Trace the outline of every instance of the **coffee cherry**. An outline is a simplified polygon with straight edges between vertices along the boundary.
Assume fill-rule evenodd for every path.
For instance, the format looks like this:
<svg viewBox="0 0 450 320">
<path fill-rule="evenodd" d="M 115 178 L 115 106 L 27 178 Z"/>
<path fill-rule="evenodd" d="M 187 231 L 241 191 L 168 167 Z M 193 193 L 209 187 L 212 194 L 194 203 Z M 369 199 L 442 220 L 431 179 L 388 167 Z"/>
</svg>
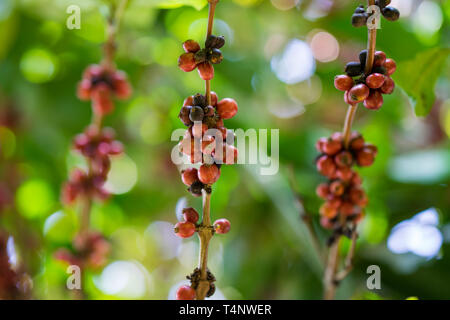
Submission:
<svg viewBox="0 0 450 320">
<path fill-rule="evenodd" d="M 179 68 L 186 72 L 188 72 L 192 71 L 196 68 L 197 64 L 195 60 L 194 53 L 190 52 L 189 52 L 181 55 L 178 60 L 178 64 Z"/>
<path fill-rule="evenodd" d="M 184 125 L 189 126 L 193 123 L 192 122 L 190 118 L 190 112 L 192 107 L 190 106 L 183 106 L 180 111 L 179 115 L 178 116 L 181 121 Z"/>
<path fill-rule="evenodd" d="M 337 180 L 332 182 L 331 182 L 329 186 L 330 193 L 331 193 L 336 196 L 340 196 L 344 194 L 345 188 L 344 184 L 341 181 Z"/>
<path fill-rule="evenodd" d="M 378 152 L 378 148 L 374 145 L 370 144 L 366 144 L 365 147 L 365 148 L 369 150 L 374 154 L 372 155 L 376 156 Z"/>
<path fill-rule="evenodd" d="M 373 164 L 374 160 L 374 156 L 373 151 L 367 148 L 363 148 L 362 150 L 358 151 L 356 161 L 357 159 L 357 164 L 360 166 L 369 166 Z"/>
<path fill-rule="evenodd" d="M 332 220 L 325 217 L 321 217 L 320 219 L 320 223 L 323 228 L 328 229 L 332 229 L 334 224 L 332 223 L 334 222 L 330 221 Z"/>
<path fill-rule="evenodd" d="M 379 73 L 385 75 L 386 75 L 386 70 L 384 66 L 376 66 L 372 68 L 372 73 Z"/>
<path fill-rule="evenodd" d="M 327 183 L 322 183 L 318 185 L 316 189 L 316 194 L 321 198 L 326 199 L 329 194 L 329 187 Z"/>
<path fill-rule="evenodd" d="M 364 100 L 364 105 L 367 109 L 376 110 L 380 109 L 383 104 L 383 98 L 381 94 L 378 90 L 371 90 L 369 95 L 365 101 Z"/>
<path fill-rule="evenodd" d="M 233 164 L 237 162 L 238 154 L 238 150 L 234 146 L 226 144 L 225 146 L 224 144 L 223 150 L 222 159 L 217 159 L 216 155 L 215 158 L 216 159 L 219 161 L 216 163 L 225 164 Z"/>
<path fill-rule="evenodd" d="M 78 84 L 77 91 L 77 95 L 80 100 L 88 100 L 90 99 L 91 91 L 91 80 L 87 79 L 82 79 L 82 81 Z"/>
<path fill-rule="evenodd" d="M 195 138 L 200 139 L 208 129 L 208 127 L 206 124 L 199 122 L 195 122 L 193 126 L 192 127 L 192 134 Z"/>
<path fill-rule="evenodd" d="M 365 143 L 364 138 L 356 132 L 354 137 L 351 137 L 350 144 L 350 149 L 355 150 L 359 150 L 363 148 Z"/>
<path fill-rule="evenodd" d="M 203 108 L 202 108 L 199 106 L 195 106 L 191 108 L 189 116 L 189 119 L 193 122 L 199 121 L 199 122 L 203 120 L 204 116 L 204 113 Z"/>
<path fill-rule="evenodd" d="M 203 164 L 199 169 L 198 173 L 198 177 L 201 182 L 205 184 L 212 184 L 216 182 L 220 176 L 220 171 L 219 169 L 216 165 L 212 164 L 214 165 Z"/>
<path fill-rule="evenodd" d="M 386 60 L 386 54 L 382 51 L 376 51 L 374 54 L 374 59 L 373 66 L 376 67 L 383 66 Z"/>
<path fill-rule="evenodd" d="M 364 13 L 366 12 L 364 6 L 365 5 L 360 5 L 355 9 L 354 13 Z"/>
<path fill-rule="evenodd" d="M 333 140 L 342 142 L 343 140 L 343 133 L 341 132 L 335 132 L 331 134 L 330 138 Z"/>
<path fill-rule="evenodd" d="M 223 218 L 215 221 L 213 225 L 214 227 L 215 232 L 219 234 L 225 234 L 229 232 L 231 227 L 230 223 L 227 219 Z"/>
<path fill-rule="evenodd" d="M 328 155 L 334 155 L 339 152 L 342 148 L 342 142 L 339 140 L 328 139 L 323 145 L 322 148 L 323 152 L 327 154 Z"/>
<path fill-rule="evenodd" d="M 339 212 L 344 215 L 347 216 L 348 216 L 354 213 L 355 208 L 353 204 L 354 203 L 348 202 L 343 202 L 339 208 Z"/>
<path fill-rule="evenodd" d="M 176 293 L 176 300 L 195 300 L 196 296 L 196 292 L 192 287 L 184 285 L 179 288 L 178 289 Z"/>
<path fill-rule="evenodd" d="M 375 2 L 377 6 L 379 6 L 381 9 L 385 7 L 391 3 L 391 0 L 376 0 Z"/>
<path fill-rule="evenodd" d="M 320 207 L 319 211 L 322 216 L 328 218 L 328 219 L 332 219 L 337 216 L 338 211 L 337 210 L 336 208 L 332 206 L 327 202 Z"/>
<path fill-rule="evenodd" d="M 393 74 L 396 70 L 396 64 L 394 60 L 392 59 L 386 59 L 385 64 L 384 62 L 384 67 L 386 70 L 386 74 L 389 76 Z"/>
<path fill-rule="evenodd" d="M 367 24 L 368 15 L 365 13 L 354 13 L 352 16 L 351 22 L 353 27 L 361 27 Z"/>
<path fill-rule="evenodd" d="M 194 223 L 188 221 L 184 221 L 182 222 L 178 222 L 175 226 L 174 230 L 177 236 L 181 237 L 182 238 L 188 238 L 192 236 L 195 232 L 195 227 Z"/>
<path fill-rule="evenodd" d="M 91 93 L 91 97 L 93 105 L 93 109 L 96 114 L 103 115 L 110 113 L 114 109 L 114 105 L 111 99 L 111 92 L 109 87 L 105 83 L 101 83 L 96 86 Z"/>
<path fill-rule="evenodd" d="M 235 100 L 230 98 L 225 98 L 218 102 L 217 107 L 217 112 L 222 119 L 229 119 L 235 116 L 238 110 L 238 108 L 237 104 Z"/>
<path fill-rule="evenodd" d="M 195 181 L 189 188 L 188 190 L 190 191 L 193 196 L 198 197 L 202 196 L 202 190 L 204 187 L 203 183 L 199 181 Z"/>
<path fill-rule="evenodd" d="M 132 89 L 127 79 L 126 74 L 122 71 L 115 71 L 111 76 L 111 84 L 115 94 L 118 99 L 128 99 L 131 95 L 132 93 Z"/>
<path fill-rule="evenodd" d="M 212 91 L 211 92 L 211 106 L 216 106 L 218 102 L 218 97 L 216 93 Z"/>
<path fill-rule="evenodd" d="M 367 57 L 367 50 L 365 49 L 361 51 L 360 50 L 359 57 L 359 58 L 361 66 L 365 66 Z"/>
<path fill-rule="evenodd" d="M 354 173 L 350 168 L 346 167 L 341 167 L 343 168 L 338 168 L 336 172 L 336 177 L 341 180 L 344 181 L 348 181 L 351 179 L 352 179 Z"/>
<path fill-rule="evenodd" d="M 198 72 L 200 76 L 203 80 L 211 80 L 214 76 L 214 69 L 210 62 L 203 62 L 198 65 Z"/>
<path fill-rule="evenodd" d="M 373 89 L 377 89 L 381 87 L 384 83 L 385 79 L 385 77 L 383 74 L 377 73 L 371 73 L 366 79 L 366 84 L 369 88 Z"/>
<path fill-rule="evenodd" d="M 340 197 L 332 197 L 327 200 L 328 207 L 329 206 L 337 209 L 341 206 L 342 202 L 342 201 Z"/>
<path fill-rule="evenodd" d="M 316 163 L 317 170 L 323 175 L 329 177 L 335 174 L 336 168 L 336 167 L 332 158 L 328 156 L 324 155 L 319 158 Z"/>
<path fill-rule="evenodd" d="M 197 211 L 194 208 L 190 207 L 188 208 L 184 208 L 182 212 L 183 212 L 183 216 L 186 222 L 187 221 L 196 224 L 199 219 L 199 215 Z"/>
<path fill-rule="evenodd" d="M 382 9 L 382 13 L 385 18 L 390 21 L 394 21 L 398 20 L 400 16 L 400 11 L 399 13 L 398 9 L 388 6 Z"/>
<path fill-rule="evenodd" d="M 370 92 L 369 88 L 364 84 L 359 84 L 354 86 L 350 89 L 348 94 L 351 101 L 360 102 L 364 101 L 368 96 L 369 96 Z"/>
<path fill-rule="evenodd" d="M 324 152 L 323 149 L 324 144 L 327 143 L 328 139 L 324 137 L 321 137 L 316 143 L 315 148 L 316 146 L 317 151 L 322 152 L 320 153 Z"/>
<path fill-rule="evenodd" d="M 183 43 L 183 48 L 187 54 L 188 53 L 190 52 L 194 53 L 200 50 L 201 49 L 199 44 L 196 41 L 192 40 L 188 40 Z"/>
<path fill-rule="evenodd" d="M 348 151 L 343 151 L 339 153 L 338 153 L 335 158 L 335 162 L 338 168 L 349 167 L 352 165 L 353 159 L 352 154 Z"/>
<path fill-rule="evenodd" d="M 214 137 L 210 136 L 205 136 L 207 137 L 203 137 L 202 142 L 202 150 L 203 154 L 210 155 L 213 153 L 216 147 L 216 145 Z"/>
<path fill-rule="evenodd" d="M 182 171 L 181 175 L 182 179 L 182 181 L 185 185 L 190 186 L 196 181 L 198 180 L 198 173 L 196 168 L 189 168 L 187 169 Z"/>
<path fill-rule="evenodd" d="M 360 63 L 358 62 L 348 62 L 345 68 L 345 72 L 346 72 L 348 76 L 353 77 L 360 75 L 362 72 L 362 68 Z"/>
<path fill-rule="evenodd" d="M 354 105 L 358 103 L 358 102 L 352 100 L 350 96 L 349 95 L 349 91 L 346 91 L 344 94 L 344 100 L 347 104 L 352 105 Z"/>
<path fill-rule="evenodd" d="M 193 105 L 197 106 L 206 107 L 207 105 L 207 101 L 205 96 L 199 93 L 197 93 L 197 94 L 193 96 Z"/>
<path fill-rule="evenodd" d="M 365 193 L 362 189 L 352 188 L 349 193 L 349 198 L 351 202 L 361 207 L 365 207 L 367 205 L 368 201 L 368 199 Z"/>
<path fill-rule="evenodd" d="M 354 82 L 352 78 L 350 76 L 346 75 L 339 75 L 334 77 L 334 84 L 337 90 L 346 91 L 352 88 L 354 84 Z"/>
<path fill-rule="evenodd" d="M 222 62 L 223 58 L 223 56 L 220 50 L 218 49 L 212 49 L 211 53 L 209 57 L 209 61 L 213 64 L 218 64 Z"/>
<path fill-rule="evenodd" d="M 380 89 L 381 93 L 386 94 L 390 94 L 394 91 L 395 85 L 395 84 L 392 78 L 388 77 L 385 77 L 385 80 L 383 84 Z"/>
<path fill-rule="evenodd" d="M 205 43 L 205 47 L 208 48 L 213 48 L 220 49 L 225 43 L 225 38 L 222 36 L 209 35 Z"/>
<path fill-rule="evenodd" d="M 355 186 L 358 186 L 362 184 L 362 180 L 359 174 L 355 172 L 354 173 L 351 179 L 351 184 Z"/>
</svg>

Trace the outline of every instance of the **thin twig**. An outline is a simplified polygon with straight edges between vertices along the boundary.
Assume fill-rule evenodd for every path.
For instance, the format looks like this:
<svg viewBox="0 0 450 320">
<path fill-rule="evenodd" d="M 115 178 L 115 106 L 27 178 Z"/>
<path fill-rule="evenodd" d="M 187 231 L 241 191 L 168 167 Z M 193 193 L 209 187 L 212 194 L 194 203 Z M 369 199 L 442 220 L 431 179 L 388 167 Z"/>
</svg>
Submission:
<svg viewBox="0 0 450 320">
<path fill-rule="evenodd" d="M 335 282 L 339 282 L 343 280 L 351 271 L 353 268 L 353 259 L 356 247 L 357 237 L 358 239 L 358 234 L 356 230 L 356 226 L 352 231 L 351 242 L 349 250 L 345 259 L 345 262 L 344 267 L 335 277 Z"/>
<path fill-rule="evenodd" d="M 339 250 L 338 250 L 340 239 L 340 235 L 333 243 L 330 248 L 327 261 L 327 267 L 325 272 L 324 281 L 325 288 L 324 293 L 324 299 L 333 299 L 334 297 L 337 284 L 336 279 L 337 262 L 339 259 Z M 365 69 L 365 74 L 369 74 L 373 66 L 376 43 L 376 38 L 377 28 L 368 28 L 368 34 L 367 55 Z M 350 105 L 348 109 L 343 131 L 344 137 L 344 144 L 346 148 L 348 147 L 350 134 L 353 121 L 357 109 L 357 105 Z M 352 236 L 352 244 L 350 251 L 355 249 L 357 235 L 355 230 Z M 340 275 L 345 277 L 349 273 L 352 267 L 347 267 L 343 271 L 350 269 L 347 272 Z M 375 0 L 368 0 L 368 6 L 375 5 Z M 350 259 L 350 263 L 354 253 L 351 252 Z"/>
</svg>

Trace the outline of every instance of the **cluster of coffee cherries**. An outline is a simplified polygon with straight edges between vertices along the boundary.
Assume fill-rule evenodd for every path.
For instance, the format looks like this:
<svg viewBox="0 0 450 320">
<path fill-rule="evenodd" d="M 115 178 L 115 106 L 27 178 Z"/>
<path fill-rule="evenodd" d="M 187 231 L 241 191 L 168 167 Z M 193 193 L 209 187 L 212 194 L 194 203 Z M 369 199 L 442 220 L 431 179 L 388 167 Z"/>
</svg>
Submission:
<svg viewBox="0 0 450 320">
<path fill-rule="evenodd" d="M 346 66 L 345 70 L 346 74 L 336 76 L 334 80 L 334 85 L 338 90 L 345 91 L 344 96 L 345 103 L 353 105 L 364 101 L 364 107 L 373 110 L 380 109 L 383 104 L 383 94 L 391 94 L 394 90 L 395 84 L 391 76 L 396 71 L 396 64 L 394 60 L 386 57 L 386 54 L 382 51 L 376 51 L 374 55 L 374 60 L 372 70 L 367 74 L 363 73 L 367 57 L 367 50 L 362 50 L 359 55 L 359 62 L 349 62 Z"/>
<path fill-rule="evenodd" d="M 351 221 L 358 223 L 362 218 L 364 214 L 364 209 L 368 202 L 367 196 L 361 187 L 362 180 L 356 171 L 351 168 L 355 165 L 365 167 L 373 164 L 378 149 L 373 145 L 366 143 L 363 137 L 357 132 L 353 132 L 350 137 L 348 148 L 344 148 L 343 133 L 337 132 L 332 134 L 328 139 L 324 137 L 319 139 L 316 145 L 317 150 L 321 153 L 316 161 L 317 170 L 324 176 L 328 178 L 328 181 L 319 185 L 316 190 L 317 195 L 327 201 L 320 207 L 321 221 L 322 226 L 329 229 L 335 229 L 342 226 Z"/>
<path fill-rule="evenodd" d="M 183 43 L 183 48 L 186 52 L 180 56 L 178 60 L 178 64 L 179 68 L 186 72 L 190 72 L 197 68 L 200 76 L 203 80 L 211 80 L 214 76 L 214 69 L 213 64 L 218 64 L 222 62 L 223 58 L 220 48 L 224 46 L 225 40 L 223 36 L 210 35 L 205 42 L 205 48 L 201 49 L 199 44 L 193 40 L 188 40 Z"/>
<path fill-rule="evenodd" d="M 375 3 L 380 9 L 381 13 L 386 20 L 391 21 L 395 21 L 399 19 L 400 15 L 399 10 L 393 7 L 389 6 L 392 0 L 376 0 Z M 366 25 L 369 17 L 369 13 L 366 10 L 364 5 L 359 5 L 355 10 L 352 16 L 352 25 L 355 27 L 361 27 Z"/>
<path fill-rule="evenodd" d="M 189 187 L 189 191 L 195 196 L 201 196 L 202 189 L 216 182 L 220 176 L 220 168 L 222 164 L 232 164 L 237 162 L 238 151 L 232 144 L 234 141 L 234 136 L 232 132 L 227 130 L 223 122 L 224 119 L 229 119 L 236 115 L 238 108 L 236 101 L 230 98 L 226 98 L 219 101 L 217 95 L 211 91 L 211 102 L 209 106 L 205 95 L 197 94 L 186 98 L 179 114 L 179 118 L 188 128 L 183 139 L 179 142 L 179 150 L 189 158 L 192 164 L 198 163 L 202 163 L 199 169 L 192 168 L 182 171 L 182 181 Z"/>
<path fill-rule="evenodd" d="M 72 249 L 62 248 L 59 249 L 54 253 L 54 257 L 58 260 L 65 262 L 70 265 L 76 265 L 82 268 L 87 268 L 97 270 L 105 265 L 111 248 L 110 244 L 101 233 L 94 231 L 88 231 L 88 233 L 79 234 L 74 239 L 72 245 Z"/>
<path fill-rule="evenodd" d="M 192 236 L 196 232 L 198 224 L 199 218 L 199 214 L 194 208 L 190 207 L 183 209 L 183 216 L 184 220 L 177 223 L 174 228 L 176 235 L 182 238 L 188 238 Z M 216 220 L 213 224 L 213 229 L 215 233 L 221 234 L 225 234 L 229 232 L 230 228 L 230 223 L 226 218 Z"/>
<path fill-rule="evenodd" d="M 112 112 L 114 108 L 113 97 L 120 99 L 126 99 L 131 96 L 132 90 L 130 83 L 128 82 L 126 74 L 122 71 L 118 70 L 111 70 L 111 69 L 101 65 L 94 64 L 89 66 L 84 72 L 81 82 L 78 84 L 77 93 L 80 100 L 92 100 L 93 111 L 99 115 L 104 115 Z"/>
<path fill-rule="evenodd" d="M 63 186 L 62 199 L 64 203 L 69 204 L 74 203 L 78 196 L 82 196 L 90 198 L 94 197 L 98 199 L 103 200 L 109 197 L 109 193 L 103 188 L 107 178 L 111 163 L 110 156 L 115 155 L 120 155 L 123 151 L 123 147 L 122 143 L 114 139 L 116 134 L 112 128 L 106 128 L 100 129 L 94 125 L 90 125 L 84 132 L 76 136 L 73 143 L 73 147 L 84 156 L 88 159 L 91 167 L 90 173 L 87 173 L 80 169 L 76 169 L 72 171 L 69 181 Z"/>
</svg>

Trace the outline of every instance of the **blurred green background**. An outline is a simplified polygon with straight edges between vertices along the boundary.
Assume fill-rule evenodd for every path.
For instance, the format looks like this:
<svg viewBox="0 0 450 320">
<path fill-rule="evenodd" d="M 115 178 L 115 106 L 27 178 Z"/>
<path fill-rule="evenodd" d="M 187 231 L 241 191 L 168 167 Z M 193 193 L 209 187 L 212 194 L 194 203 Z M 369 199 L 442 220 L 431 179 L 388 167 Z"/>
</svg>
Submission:
<svg viewBox="0 0 450 320">
<path fill-rule="evenodd" d="M 315 195 L 315 186 L 322 181 L 314 166 L 316 139 L 342 129 L 346 108 L 342 94 L 333 87 L 333 79 L 366 45 L 366 29 L 353 29 L 349 19 L 358 1 L 306 0 L 221 0 L 217 8 L 214 34 L 225 34 L 224 62 L 217 67 L 212 86 L 220 98 L 233 97 L 239 104 L 239 115 L 225 123 L 228 128 L 280 129 L 280 170 L 276 176 L 260 176 L 256 165 L 225 166 L 212 194 L 212 219 L 226 217 L 233 224 L 230 234 L 213 237 L 209 267 L 218 280 L 216 299 L 317 299 L 322 297 L 321 270 L 289 184 L 290 168 L 294 170 L 296 192 L 300 193 L 323 243 L 329 234 L 318 225 L 318 208 L 322 202 Z M 171 131 L 183 127 L 177 116 L 184 97 L 204 91 L 204 84 L 195 72 L 185 73 L 177 68 L 177 58 L 182 52 L 181 42 L 189 38 L 203 42 L 207 20 L 206 0 L 162 1 L 130 0 L 118 38 L 117 66 L 127 72 L 134 89 L 134 95 L 129 101 L 117 103 L 115 112 L 106 118 L 106 125 L 114 127 L 120 140 L 124 142 L 126 155 L 115 159 L 108 184 L 117 195 L 104 204 L 95 204 L 91 219 L 92 228 L 101 231 L 112 241 L 112 252 L 108 265 L 102 270 L 84 273 L 84 288 L 88 299 L 173 299 L 175 289 L 198 262 L 198 239 L 180 240 L 172 232 L 177 210 L 186 202 L 200 211 L 201 202 L 188 194 L 169 155 L 176 142 L 170 141 Z M 98 0 L 0 0 L 0 182 L 13 181 L 15 207 L 0 213 L 0 227 L 14 236 L 21 263 L 34 280 L 33 297 L 37 299 L 73 299 L 66 287 L 66 266 L 52 257 L 56 249 L 69 244 L 78 227 L 77 213 L 72 209 L 63 208 L 59 200 L 60 187 L 80 159 L 71 149 L 71 139 L 89 123 L 91 114 L 90 104 L 76 99 L 75 88 L 85 67 L 101 60 L 101 45 L 105 38 L 105 4 Z M 354 127 L 380 149 L 374 166 L 360 170 L 370 201 L 360 232 L 354 270 L 339 288 L 337 297 L 359 299 L 403 299 L 413 296 L 423 299 L 450 299 L 450 263 L 450 148 L 450 73 L 448 59 L 435 86 L 436 100 L 428 117 L 416 117 L 407 97 L 398 86 L 380 111 L 358 110 Z M 377 48 L 384 51 L 400 65 L 424 50 L 449 46 L 450 1 L 393 0 L 392 5 L 400 9 L 401 17 L 396 24 L 383 20 L 377 39 Z M 382 290 L 367 290 L 367 267 L 373 264 L 381 266 Z M 71 3 L 81 6 L 81 30 L 68 30 L 66 9 Z"/>
</svg>

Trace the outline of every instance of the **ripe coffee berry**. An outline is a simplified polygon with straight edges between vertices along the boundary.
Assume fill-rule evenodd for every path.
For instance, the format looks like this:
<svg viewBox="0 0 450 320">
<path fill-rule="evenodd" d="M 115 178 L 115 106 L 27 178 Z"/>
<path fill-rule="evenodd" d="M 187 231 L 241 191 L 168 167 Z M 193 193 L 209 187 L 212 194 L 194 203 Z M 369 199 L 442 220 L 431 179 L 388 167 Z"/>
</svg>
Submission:
<svg viewBox="0 0 450 320">
<path fill-rule="evenodd" d="M 383 84 L 380 89 L 381 93 L 386 94 L 390 94 L 394 91 L 395 85 L 394 81 L 389 77 L 385 77 L 385 80 Z"/>
<path fill-rule="evenodd" d="M 359 166 L 369 166 L 373 164 L 374 160 L 374 152 L 368 148 L 366 147 L 357 152 L 357 162 Z"/>
<path fill-rule="evenodd" d="M 328 197 L 329 193 L 330 192 L 329 187 L 327 183 L 322 183 L 318 185 L 316 189 L 316 194 L 321 198 L 326 199 Z"/>
<path fill-rule="evenodd" d="M 384 83 L 385 79 L 385 77 L 383 74 L 377 73 L 371 73 L 366 79 L 366 83 L 369 88 L 373 89 L 377 89 L 381 87 Z"/>
<path fill-rule="evenodd" d="M 178 289 L 176 293 L 176 300 L 195 300 L 196 296 L 196 292 L 192 287 L 184 285 L 179 288 Z"/>
<path fill-rule="evenodd" d="M 386 74 L 389 76 L 393 74 L 395 72 L 396 68 L 396 64 L 394 60 L 392 59 L 386 59 L 384 66 L 386 70 Z"/>
<path fill-rule="evenodd" d="M 322 151 L 328 155 L 332 156 L 339 152 L 342 148 L 342 143 L 340 140 L 336 139 L 328 139 L 323 145 L 321 151 Z"/>
<path fill-rule="evenodd" d="M 196 224 L 199 219 L 199 215 L 197 211 L 193 208 L 191 207 L 189 208 L 184 208 L 182 212 L 183 212 L 183 216 L 186 221 Z"/>
<path fill-rule="evenodd" d="M 203 164 L 198 171 L 198 177 L 201 182 L 205 184 L 212 184 L 216 182 L 220 176 L 220 169 L 215 164 L 211 165 Z"/>
<path fill-rule="evenodd" d="M 224 119 L 229 119 L 235 116 L 238 110 L 238 108 L 237 104 L 235 100 L 230 98 L 225 98 L 218 102 L 217 107 L 217 111 L 221 118 Z"/>
<path fill-rule="evenodd" d="M 201 49 L 199 44 L 196 41 L 192 40 L 188 40 L 183 43 L 183 49 L 184 49 L 186 53 L 192 52 L 194 53 L 200 50 Z"/>
<path fill-rule="evenodd" d="M 195 232 L 195 230 L 196 228 L 194 223 L 188 221 L 184 221 L 182 222 L 178 222 L 175 226 L 174 230 L 177 236 L 181 237 L 182 238 L 188 238 L 192 236 Z"/>
<path fill-rule="evenodd" d="M 382 51 L 376 51 L 374 55 L 374 60 L 373 65 L 374 67 L 383 66 L 386 60 L 386 54 Z"/>
<path fill-rule="evenodd" d="M 213 225 L 214 227 L 215 232 L 219 234 L 225 234 L 229 232 L 231 227 L 230 223 L 227 219 L 223 218 L 215 221 Z"/>
<path fill-rule="evenodd" d="M 378 90 L 371 90 L 369 95 L 365 101 L 364 99 L 364 105 L 367 109 L 376 110 L 380 109 L 383 104 L 383 98 L 381 94 Z"/>
<path fill-rule="evenodd" d="M 198 65 L 198 72 L 200 76 L 203 80 L 211 80 L 214 76 L 214 69 L 210 62 L 203 62 Z"/>
<path fill-rule="evenodd" d="M 194 182 L 198 180 L 198 172 L 196 168 L 189 168 L 187 169 L 182 171 L 182 175 L 181 173 L 183 183 L 188 186 L 191 186 Z"/>
<path fill-rule="evenodd" d="M 320 207 L 319 211 L 321 215 L 329 219 L 332 219 L 336 217 L 338 213 L 338 210 L 327 202 L 326 202 Z"/>
<path fill-rule="evenodd" d="M 346 91 L 351 89 L 353 87 L 354 83 L 353 79 L 350 76 L 346 75 L 339 75 L 334 78 L 334 84 L 337 89 L 342 91 Z"/>
<path fill-rule="evenodd" d="M 318 159 L 316 163 L 317 169 L 321 174 L 325 176 L 330 177 L 334 175 L 336 171 L 336 166 L 332 158 L 328 156 L 324 155 Z"/>
<path fill-rule="evenodd" d="M 370 91 L 368 87 L 364 84 L 359 84 L 354 86 L 350 89 L 348 94 L 351 101 L 360 102 L 364 101 L 369 95 Z"/>
<path fill-rule="evenodd" d="M 336 155 L 335 160 L 336 165 L 340 168 L 346 167 L 350 167 L 352 165 L 353 159 L 352 154 L 348 151 L 343 151 Z"/>
</svg>

